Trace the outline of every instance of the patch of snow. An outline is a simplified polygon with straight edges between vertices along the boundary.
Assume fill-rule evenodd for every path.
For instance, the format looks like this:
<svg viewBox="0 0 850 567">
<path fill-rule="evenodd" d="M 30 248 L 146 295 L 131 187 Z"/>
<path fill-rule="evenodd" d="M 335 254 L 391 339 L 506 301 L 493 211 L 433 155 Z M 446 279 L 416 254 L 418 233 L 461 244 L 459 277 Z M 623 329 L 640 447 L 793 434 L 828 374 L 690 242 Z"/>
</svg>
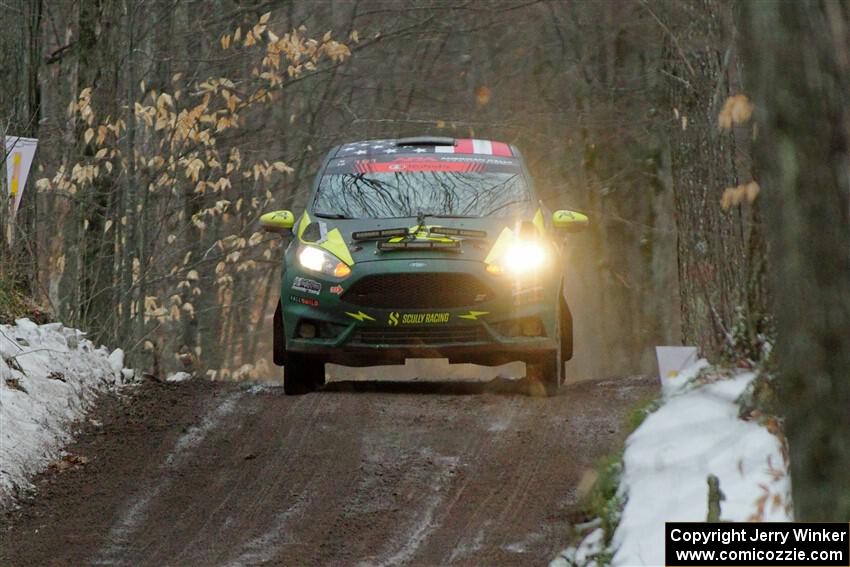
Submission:
<svg viewBox="0 0 850 567">
<path fill-rule="evenodd" d="M 579 565 L 586 567 L 596 567 L 597 562 L 592 558 L 604 549 L 604 531 L 600 526 L 591 531 L 581 540 L 577 546 L 570 547 L 561 552 L 549 565 L 549 567 L 569 567 Z"/>
<path fill-rule="evenodd" d="M 280 386 L 269 384 L 253 384 L 248 388 L 247 393 L 250 395 L 258 395 L 273 392 L 277 390 L 282 390 L 282 387 Z"/>
<path fill-rule="evenodd" d="M 721 490 L 725 497 L 720 503 L 722 521 L 793 521 L 790 503 L 790 480 L 780 440 L 759 423 L 739 419 L 739 398 L 755 378 L 755 373 L 745 372 L 704 382 L 695 380 L 710 364 L 703 359 L 662 382 L 662 404 L 626 441 L 623 476 L 620 481 L 619 493 L 627 501 L 608 551 L 614 553 L 612 566 L 664 565 L 664 528 L 667 521 L 706 521 L 708 504 L 707 477 L 712 474 L 718 477 Z M 581 532 L 591 530 L 578 544 L 563 551 L 551 562 L 550 567 L 584 566 L 596 567 L 595 556 L 604 550 L 604 533 L 597 518 L 595 525 L 589 523 L 575 527 Z"/>
<path fill-rule="evenodd" d="M 512 421 L 511 416 L 503 416 L 505 417 L 495 419 L 488 427 L 487 430 L 490 432 L 502 432 L 507 430 L 511 424 Z"/>
<path fill-rule="evenodd" d="M 459 543 L 452 552 L 449 558 L 449 563 L 454 563 L 460 559 L 472 554 L 483 548 L 485 537 L 485 531 L 489 531 L 492 522 L 486 520 L 483 525 L 471 540 L 467 539 Z"/>
<path fill-rule="evenodd" d="M 117 348 L 110 354 L 108 358 L 110 365 L 114 372 L 119 373 L 123 370 L 124 366 L 124 352 L 121 348 Z"/>
<path fill-rule="evenodd" d="M 38 334 L 38 328 L 39 326 L 35 323 L 28 319 L 17 319 L 15 322 L 17 327 L 19 331 L 31 334 Z M 56 329 L 51 324 L 47 324 L 45 330 L 49 332 Z"/>
<path fill-rule="evenodd" d="M 662 381 L 662 393 L 665 399 L 668 399 L 676 394 L 685 390 L 693 385 L 693 381 L 703 369 L 710 367 L 708 361 L 704 359 L 700 359 L 695 363 L 673 376 L 667 377 Z"/>
<path fill-rule="evenodd" d="M 527 553 L 529 546 L 533 545 L 537 542 L 541 541 L 545 537 L 542 533 L 534 532 L 525 535 L 521 540 L 504 545 L 502 548 L 507 551 L 518 554 Z"/>
<path fill-rule="evenodd" d="M 219 405 L 205 415 L 200 424 L 191 426 L 187 431 L 180 436 L 176 442 L 174 449 L 166 458 L 165 465 L 169 467 L 175 466 L 186 452 L 200 445 L 211 431 L 215 429 L 223 419 L 230 415 L 235 409 L 239 400 L 242 396 L 242 392 L 236 392 L 223 400 Z"/>
<path fill-rule="evenodd" d="M 178 383 L 186 381 L 192 379 L 193 375 L 187 372 L 177 372 L 171 374 L 167 376 L 166 381 L 173 383 Z"/>
<path fill-rule="evenodd" d="M 38 325 L 27 319 L 20 319 L 13 325 L 0 325 L 0 506 L 6 505 L 15 496 L 32 487 L 30 478 L 62 455 L 61 448 L 72 439 L 72 423 L 82 418 L 102 391 L 119 387 L 129 380 L 119 362 L 123 364 L 123 352 L 116 350 L 111 355 L 105 347 L 97 347 L 78 330 L 64 327 L 61 323 Z"/>
<path fill-rule="evenodd" d="M 443 495 L 436 493 L 426 501 L 424 508 L 421 511 L 412 531 L 406 534 L 405 543 L 391 556 L 376 565 L 384 567 L 403 564 L 413 557 L 420 546 L 430 534 L 436 526 L 434 520 L 434 515 L 443 499 Z"/>
<path fill-rule="evenodd" d="M 745 521 L 755 518 L 765 521 L 790 521 L 790 481 L 779 440 L 760 424 L 738 419 L 739 405 L 735 402 L 756 376 L 749 372 L 697 386 L 692 380 L 708 363 L 703 360 L 663 383 L 664 403 L 627 439 L 620 492 L 628 497 L 619 525 L 612 537 L 613 565 L 664 565 L 664 523 L 670 521 L 705 521 L 707 514 L 707 478 L 711 473 L 718 477 L 725 500 L 721 501 L 721 520 Z"/>
</svg>

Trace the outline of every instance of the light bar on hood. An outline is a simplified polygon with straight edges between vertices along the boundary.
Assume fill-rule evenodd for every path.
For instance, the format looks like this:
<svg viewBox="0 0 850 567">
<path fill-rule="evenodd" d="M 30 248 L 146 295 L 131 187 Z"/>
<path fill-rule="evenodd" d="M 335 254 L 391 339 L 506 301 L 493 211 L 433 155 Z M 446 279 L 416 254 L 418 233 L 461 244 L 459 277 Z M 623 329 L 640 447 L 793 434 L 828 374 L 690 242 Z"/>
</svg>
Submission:
<svg viewBox="0 0 850 567">
<path fill-rule="evenodd" d="M 352 233 L 352 238 L 355 240 L 367 240 L 400 236 L 408 236 L 409 232 L 409 228 L 394 228 L 390 229 L 362 231 Z"/>
<path fill-rule="evenodd" d="M 457 236 L 473 238 L 487 238 L 487 231 L 458 228 L 443 227 L 429 227 L 429 233 L 432 234 L 447 236 Z"/>
</svg>

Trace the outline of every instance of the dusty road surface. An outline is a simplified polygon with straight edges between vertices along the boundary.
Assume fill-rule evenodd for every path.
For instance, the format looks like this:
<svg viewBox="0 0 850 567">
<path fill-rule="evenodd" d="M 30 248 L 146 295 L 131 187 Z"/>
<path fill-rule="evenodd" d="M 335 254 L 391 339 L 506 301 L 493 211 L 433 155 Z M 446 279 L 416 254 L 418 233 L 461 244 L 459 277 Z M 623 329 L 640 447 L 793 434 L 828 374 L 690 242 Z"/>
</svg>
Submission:
<svg viewBox="0 0 850 567">
<path fill-rule="evenodd" d="M 299 397 L 285 397 L 280 387 L 195 381 L 181 384 L 145 383 L 132 394 L 104 399 L 69 451 L 89 459 L 87 463 L 61 471 L 51 470 L 37 478 L 37 495 L 3 517 L 1 565 L 447 565 L 545 565 L 567 541 L 567 522 L 576 517 L 576 486 L 585 470 L 620 438 L 623 413 L 637 401 L 652 394 L 656 384 L 649 378 L 635 377 L 573 384 L 554 399 L 531 398 L 511 391 L 511 386 L 339 383 L 322 392 Z"/>
</svg>

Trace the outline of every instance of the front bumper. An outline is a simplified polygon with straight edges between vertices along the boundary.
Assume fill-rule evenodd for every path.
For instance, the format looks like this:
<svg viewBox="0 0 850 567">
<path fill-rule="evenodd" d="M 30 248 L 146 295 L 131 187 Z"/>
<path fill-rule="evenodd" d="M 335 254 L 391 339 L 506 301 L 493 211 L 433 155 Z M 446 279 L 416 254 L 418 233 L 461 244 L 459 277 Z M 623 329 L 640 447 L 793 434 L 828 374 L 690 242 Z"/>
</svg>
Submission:
<svg viewBox="0 0 850 567">
<path fill-rule="evenodd" d="M 350 366 L 366 366 L 378 364 L 402 364 L 406 358 L 448 358 L 451 363 L 466 362 L 488 365 L 496 365 L 518 360 L 527 361 L 540 354 L 557 349 L 556 318 L 560 280 L 558 275 L 545 272 L 532 279 L 520 280 L 488 274 L 482 262 L 442 258 L 413 263 L 408 259 L 389 259 L 355 264 L 351 275 L 343 280 L 322 276 L 289 266 L 282 279 L 281 302 L 287 352 Z M 410 278 L 415 269 L 410 266 L 422 264 L 423 279 L 456 283 L 458 273 L 490 291 L 476 295 L 482 300 L 462 305 L 450 304 L 457 291 L 441 286 L 433 287 L 433 308 L 412 308 L 408 305 L 394 306 L 384 301 L 377 307 L 373 301 L 366 305 L 346 292 L 366 278 L 378 276 L 390 280 L 398 273 Z M 409 301 L 401 289 L 399 302 Z"/>
</svg>

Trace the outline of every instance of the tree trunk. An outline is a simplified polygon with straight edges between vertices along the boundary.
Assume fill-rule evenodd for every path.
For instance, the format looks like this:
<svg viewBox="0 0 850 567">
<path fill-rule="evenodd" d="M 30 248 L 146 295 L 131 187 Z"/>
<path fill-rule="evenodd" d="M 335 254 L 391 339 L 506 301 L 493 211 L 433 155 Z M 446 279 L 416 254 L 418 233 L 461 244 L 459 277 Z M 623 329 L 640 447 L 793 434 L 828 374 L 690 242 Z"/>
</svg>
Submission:
<svg viewBox="0 0 850 567">
<path fill-rule="evenodd" d="M 740 38 L 758 118 L 757 158 L 767 219 L 778 330 L 777 355 L 780 377 L 780 393 L 787 424 L 795 509 L 798 521 L 847 521 L 850 516 L 850 195 L 848 161 L 847 101 L 850 94 L 850 66 L 848 62 L 848 4 L 828 1 L 742 3 L 743 27 Z"/>
<path fill-rule="evenodd" d="M 723 47 L 727 36 L 722 5 L 709 1 L 680 5 L 682 22 L 690 23 L 679 26 L 667 41 L 668 88 L 674 117 L 669 134 L 677 229 L 680 296 L 684 343 L 699 346 L 707 357 L 716 358 L 723 350 L 736 318 L 736 309 L 744 305 L 746 294 L 746 246 L 739 211 L 724 212 L 719 205 L 725 187 L 739 185 L 731 138 L 718 131 L 717 116 L 730 91 L 728 64 Z"/>
</svg>

